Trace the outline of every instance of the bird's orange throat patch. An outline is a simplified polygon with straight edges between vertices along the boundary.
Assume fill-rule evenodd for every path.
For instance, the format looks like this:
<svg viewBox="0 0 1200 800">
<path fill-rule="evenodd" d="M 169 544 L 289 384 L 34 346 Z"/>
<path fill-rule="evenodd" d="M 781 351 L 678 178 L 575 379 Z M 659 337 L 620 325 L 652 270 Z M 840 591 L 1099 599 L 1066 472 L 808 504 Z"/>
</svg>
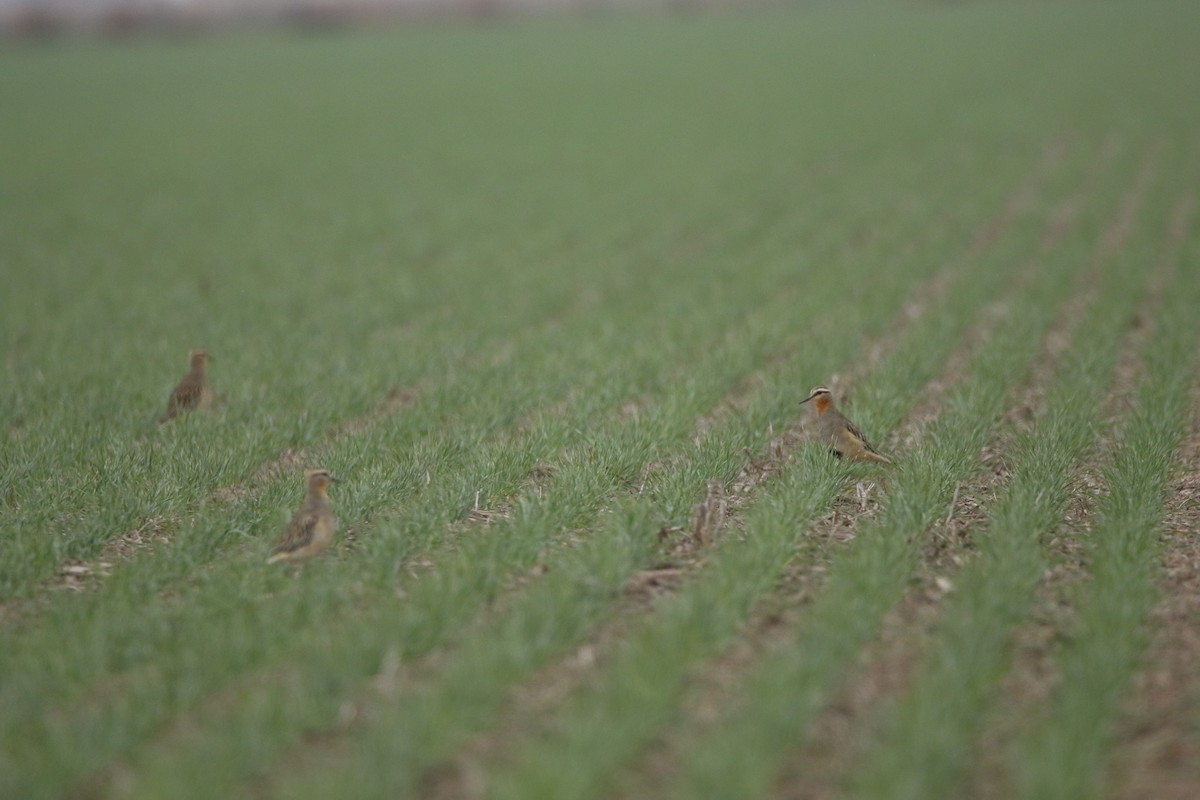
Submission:
<svg viewBox="0 0 1200 800">
<path fill-rule="evenodd" d="M 830 407 L 832 400 L 827 396 L 824 395 L 814 398 L 814 405 L 817 411 L 818 415 L 822 414 Z"/>
</svg>

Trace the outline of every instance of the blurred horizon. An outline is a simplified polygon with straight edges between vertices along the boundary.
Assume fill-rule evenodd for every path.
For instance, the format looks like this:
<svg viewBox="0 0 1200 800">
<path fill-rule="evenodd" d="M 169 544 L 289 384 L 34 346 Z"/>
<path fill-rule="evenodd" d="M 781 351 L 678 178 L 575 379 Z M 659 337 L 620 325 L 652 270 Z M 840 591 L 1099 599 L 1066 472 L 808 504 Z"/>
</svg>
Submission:
<svg viewBox="0 0 1200 800">
<path fill-rule="evenodd" d="M 678 13 L 708 8 L 765 5 L 772 0 L 0 0 L 0 38 L 41 40 L 76 35 L 96 35 L 115 38 L 141 34 L 191 34 L 246 25 L 271 25 L 317 30 L 368 26 L 395 20 L 435 18 L 488 19 L 512 13 L 543 11 L 596 11 L 626 9 L 662 9 Z"/>
</svg>

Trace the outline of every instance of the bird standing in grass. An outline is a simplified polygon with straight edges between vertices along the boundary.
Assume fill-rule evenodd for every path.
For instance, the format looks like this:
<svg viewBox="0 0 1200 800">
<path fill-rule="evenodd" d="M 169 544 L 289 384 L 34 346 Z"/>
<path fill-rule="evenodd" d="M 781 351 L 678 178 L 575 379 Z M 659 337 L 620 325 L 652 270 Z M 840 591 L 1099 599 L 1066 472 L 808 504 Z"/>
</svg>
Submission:
<svg viewBox="0 0 1200 800">
<path fill-rule="evenodd" d="M 322 553 L 332 541 L 335 531 L 335 523 L 327 493 L 328 486 L 336 480 L 327 469 L 306 470 L 307 494 L 305 501 L 294 515 L 272 551 L 266 563 L 289 562 L 303 560 Z"/>
<path fill-rule="evenodd" d="M 208 407 L 212 404 L 213 394 L 204 369 L 210 356 L 204 348 L 189 350 L 190 369 L 171 392 L 165 414 L 160 420 L 160 424 L 174 418 L 179 412 Z"/>
<path fill-rule="evenodd" d="M 866 439 L 860 430 L 835 407 L 831 391 L 823 386 L 817 386 L 801 404 L 813 401 L 817 416 L 817 436 L 820 441 L 828 446 L 831 452 L 839 458 L 845 457 L 852 460 L 867 460 L 885 464 L 892 464 L 890 460 L 878 452 Z"/>
</svg>

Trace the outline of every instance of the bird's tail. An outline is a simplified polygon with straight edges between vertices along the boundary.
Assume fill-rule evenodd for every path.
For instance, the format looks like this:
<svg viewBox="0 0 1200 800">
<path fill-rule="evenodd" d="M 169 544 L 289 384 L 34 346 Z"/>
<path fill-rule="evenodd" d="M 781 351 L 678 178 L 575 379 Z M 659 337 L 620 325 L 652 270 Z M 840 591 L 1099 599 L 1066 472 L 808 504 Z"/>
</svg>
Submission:
<svg viewBox="0 0 1200 800">
<path fill-rule="evenodd" d="M 878 463 L 890 465 L 893 463 L 890 459 L 872 450 L 863 450 L 863 456 L 864 458 Z"/>
</svg>

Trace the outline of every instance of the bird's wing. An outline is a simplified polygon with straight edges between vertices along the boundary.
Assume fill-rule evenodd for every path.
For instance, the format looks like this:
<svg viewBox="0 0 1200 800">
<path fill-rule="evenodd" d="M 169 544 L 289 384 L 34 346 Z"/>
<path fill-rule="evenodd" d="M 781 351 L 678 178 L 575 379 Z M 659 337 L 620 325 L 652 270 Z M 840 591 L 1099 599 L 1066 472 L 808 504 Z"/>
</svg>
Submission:
<svg viewBox="0 0 1200 800">
<path fill-rule="evenodd" d="M 285 531 L 281 536 L 271 554 L 286 553 L 296 551 L 312 543 L 314 539 L 320 520 L 320 514 L 316 511 L 308 511 L 302 509 L 294 515 Z"/>
<path fill-rule="evenodd" d="M 851 436 L 860 442 L 867 451 L 874 453 L 878 455 L 882 455 L 872 446 L 861 431 L 852 423 L 847 420 L 845 423 L 846 429 Z"/>
</svg>

